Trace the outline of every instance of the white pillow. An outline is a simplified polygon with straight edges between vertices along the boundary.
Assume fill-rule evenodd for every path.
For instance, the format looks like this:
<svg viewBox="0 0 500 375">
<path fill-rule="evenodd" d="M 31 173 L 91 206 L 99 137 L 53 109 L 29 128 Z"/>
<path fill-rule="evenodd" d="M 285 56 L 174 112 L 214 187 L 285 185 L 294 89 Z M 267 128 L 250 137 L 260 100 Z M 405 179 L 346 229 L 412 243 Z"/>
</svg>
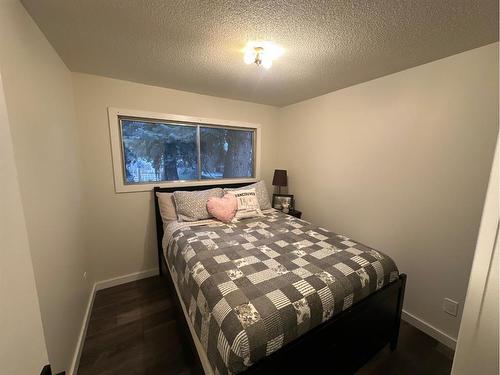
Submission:
<svg viewBox="0 0 500 375">
<path fill-rule="evenodd" d="M 241 190 L 230 191 L 229 194 L 234 195 L 236 199 L 238 204 L 238 208 L 234 217 L 233 221 L 238 221 L 236 220 L 247 218 L 260 217 L 264 216 L 260 208 L 255 189 Z"/>
<path fill-rule="evenodd" d="M 158 203 L 160 212 L 162 219 L 164 228 L 170 223 L 177 220 L 177 214 L 175 206 L 174 198 L 173 197 L 173 193 L 167 193 L 157 192 L 156 195 L 158 199 Z"/>
<path fill-rule="evenodd" d="M 246 190 L 250 189 L 255 188 L 257 198 L 259 202 L 260 209 L 263 210 L 272 208 L 266 186 L 264 181 L 262 180 L 256 183 L 252 184 L 239 188 L 225 188 L 223 192 L 230 193 L 236 191 L 242 190 Z"/>
</svg>

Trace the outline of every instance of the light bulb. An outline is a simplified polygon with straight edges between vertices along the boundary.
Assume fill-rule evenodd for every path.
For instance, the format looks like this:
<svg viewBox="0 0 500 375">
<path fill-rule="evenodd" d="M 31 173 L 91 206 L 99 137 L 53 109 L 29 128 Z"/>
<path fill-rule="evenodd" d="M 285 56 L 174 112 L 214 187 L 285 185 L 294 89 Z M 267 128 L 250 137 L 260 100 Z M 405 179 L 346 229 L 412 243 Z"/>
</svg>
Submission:
<svg viewBox="0 0 500 375">
<path fill-rule="evenodd" d="M 268 41 L 249 41 L 246 46 L 242 51 L 244 54 L 244 60 L 245 64 L 254 64 L 254 63 L 258 66 L 262 66 L 266 69 L 271 69 L 273 62 L 273 60 L 278 58 L 284 53 L 284 49 L 278 45 L 272 42 Z"/>
<path fill-rule="evenodd" d="M 262 66 L 266 69 L 270 69 L 272 65 L 272 60 L 269 58 L 264 58 L 262 62 Z"/>
<path fill-rule="evenodd" d="M 245 64 L 250 64 L 254 63 L 255 59 L 255 53 L 252 51 L 246 51 L 244 55 L 244 60 Z"/>
</svg>

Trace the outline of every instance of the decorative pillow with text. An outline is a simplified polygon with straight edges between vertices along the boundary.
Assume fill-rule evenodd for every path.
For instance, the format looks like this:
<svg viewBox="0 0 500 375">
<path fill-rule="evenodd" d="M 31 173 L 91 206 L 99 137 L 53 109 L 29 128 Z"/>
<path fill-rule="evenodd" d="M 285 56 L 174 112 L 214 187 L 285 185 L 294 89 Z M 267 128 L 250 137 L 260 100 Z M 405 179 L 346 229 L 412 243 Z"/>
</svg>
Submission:
<svg viewBox="0 0 500 375">
<path fill-rule="evenodd" d="M 233 194 L 237 201 L 237 210 L 233 220 L 238 220 L 246 218 L 258 217 L 262 217 L 263 214 L 260 208 L 255 189 L 248 189 L 244 190 L 238 190 L 232 191 L 227 194 Z"/>
<path fill-rule="evenodd" d="M 263 210 L 272 208 L 267 190 L 265 182 L 261 180 L 259 182 L 252 184 L 239 188 L 225 188 L 224 191 L 226 193 L 231 193 L 236 191 L 252 189 L 255 188 L 257 198 L 259 202 L 260 209 Z"/>
</svg>

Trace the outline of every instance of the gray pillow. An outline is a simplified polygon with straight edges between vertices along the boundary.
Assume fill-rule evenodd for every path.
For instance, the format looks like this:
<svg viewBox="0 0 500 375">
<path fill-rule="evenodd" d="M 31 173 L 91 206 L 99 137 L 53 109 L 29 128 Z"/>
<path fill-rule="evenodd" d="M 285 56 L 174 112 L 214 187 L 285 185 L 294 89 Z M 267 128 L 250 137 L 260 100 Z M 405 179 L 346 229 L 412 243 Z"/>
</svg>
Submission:
<svg viewBox="0 0 500 375">
<path fill-rule="evenodd" d="M 228 192 L 238 190 L 245 190 L 255 188 L 256 194 L 260 207 L 261 210 L 269 209 L 272 208 L 267 190 L 265 183 L 261 180 L 259 182 L 239 188 L 235 189 L 227 188 L 229 189 L 224 189 L 224 192 Z"/>
<path fill-rule="evenodd" d="M 206 206 L 208 199 L 212 197 L 223 197 L 223 190 L 220 188 L 211 189 L 198 191 L 175 191 L 173 194 L 179 222 L 180 221 L 195 221 L 207 219 L 212 217 L 208 212 Z"/>
</svg>

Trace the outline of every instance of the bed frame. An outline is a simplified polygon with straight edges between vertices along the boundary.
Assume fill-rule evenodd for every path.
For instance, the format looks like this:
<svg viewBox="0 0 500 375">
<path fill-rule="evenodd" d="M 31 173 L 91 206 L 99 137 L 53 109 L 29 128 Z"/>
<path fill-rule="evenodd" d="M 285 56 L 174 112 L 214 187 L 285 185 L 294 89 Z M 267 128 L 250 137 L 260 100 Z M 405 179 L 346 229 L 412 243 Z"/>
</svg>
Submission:
<svg viewBox="0 0 500 375">
<path fill-rule="evenodd" d="M 397 346 L 406 281 L 406 274 L 400 274 L 398 279 L 391 283 L 323 323 L 251 366 L 244 374 L 258 374 L 312 372 L 320 371 L 332 374 L 352 374 L 361 367 L 374 355 L 389 343 L 391 350 L 395 350 Z M 184 339 L 192 346 L 194 353 L 197 353 L 193 339 L 189 331 L 182 308 L 164 258 L 162 249 L 163 227 L 156 192 L 172 192 L 178 190 L 200 190 L 217 187 L 242 187 L 249 183 L 184 187 L 174 188 L 165 188 L 155 187 L 153 192 L 154 196 L 157 236 L 159 269 L 160 275 L 164 275 L 163 269 L 167 270 L 166 275 L 167 282 L 173 294 L 179 316 L 178 320 L 185 331 Z M 203 373 L 200 359 L 195 355 L 201 373 Z"/>
</svg>

